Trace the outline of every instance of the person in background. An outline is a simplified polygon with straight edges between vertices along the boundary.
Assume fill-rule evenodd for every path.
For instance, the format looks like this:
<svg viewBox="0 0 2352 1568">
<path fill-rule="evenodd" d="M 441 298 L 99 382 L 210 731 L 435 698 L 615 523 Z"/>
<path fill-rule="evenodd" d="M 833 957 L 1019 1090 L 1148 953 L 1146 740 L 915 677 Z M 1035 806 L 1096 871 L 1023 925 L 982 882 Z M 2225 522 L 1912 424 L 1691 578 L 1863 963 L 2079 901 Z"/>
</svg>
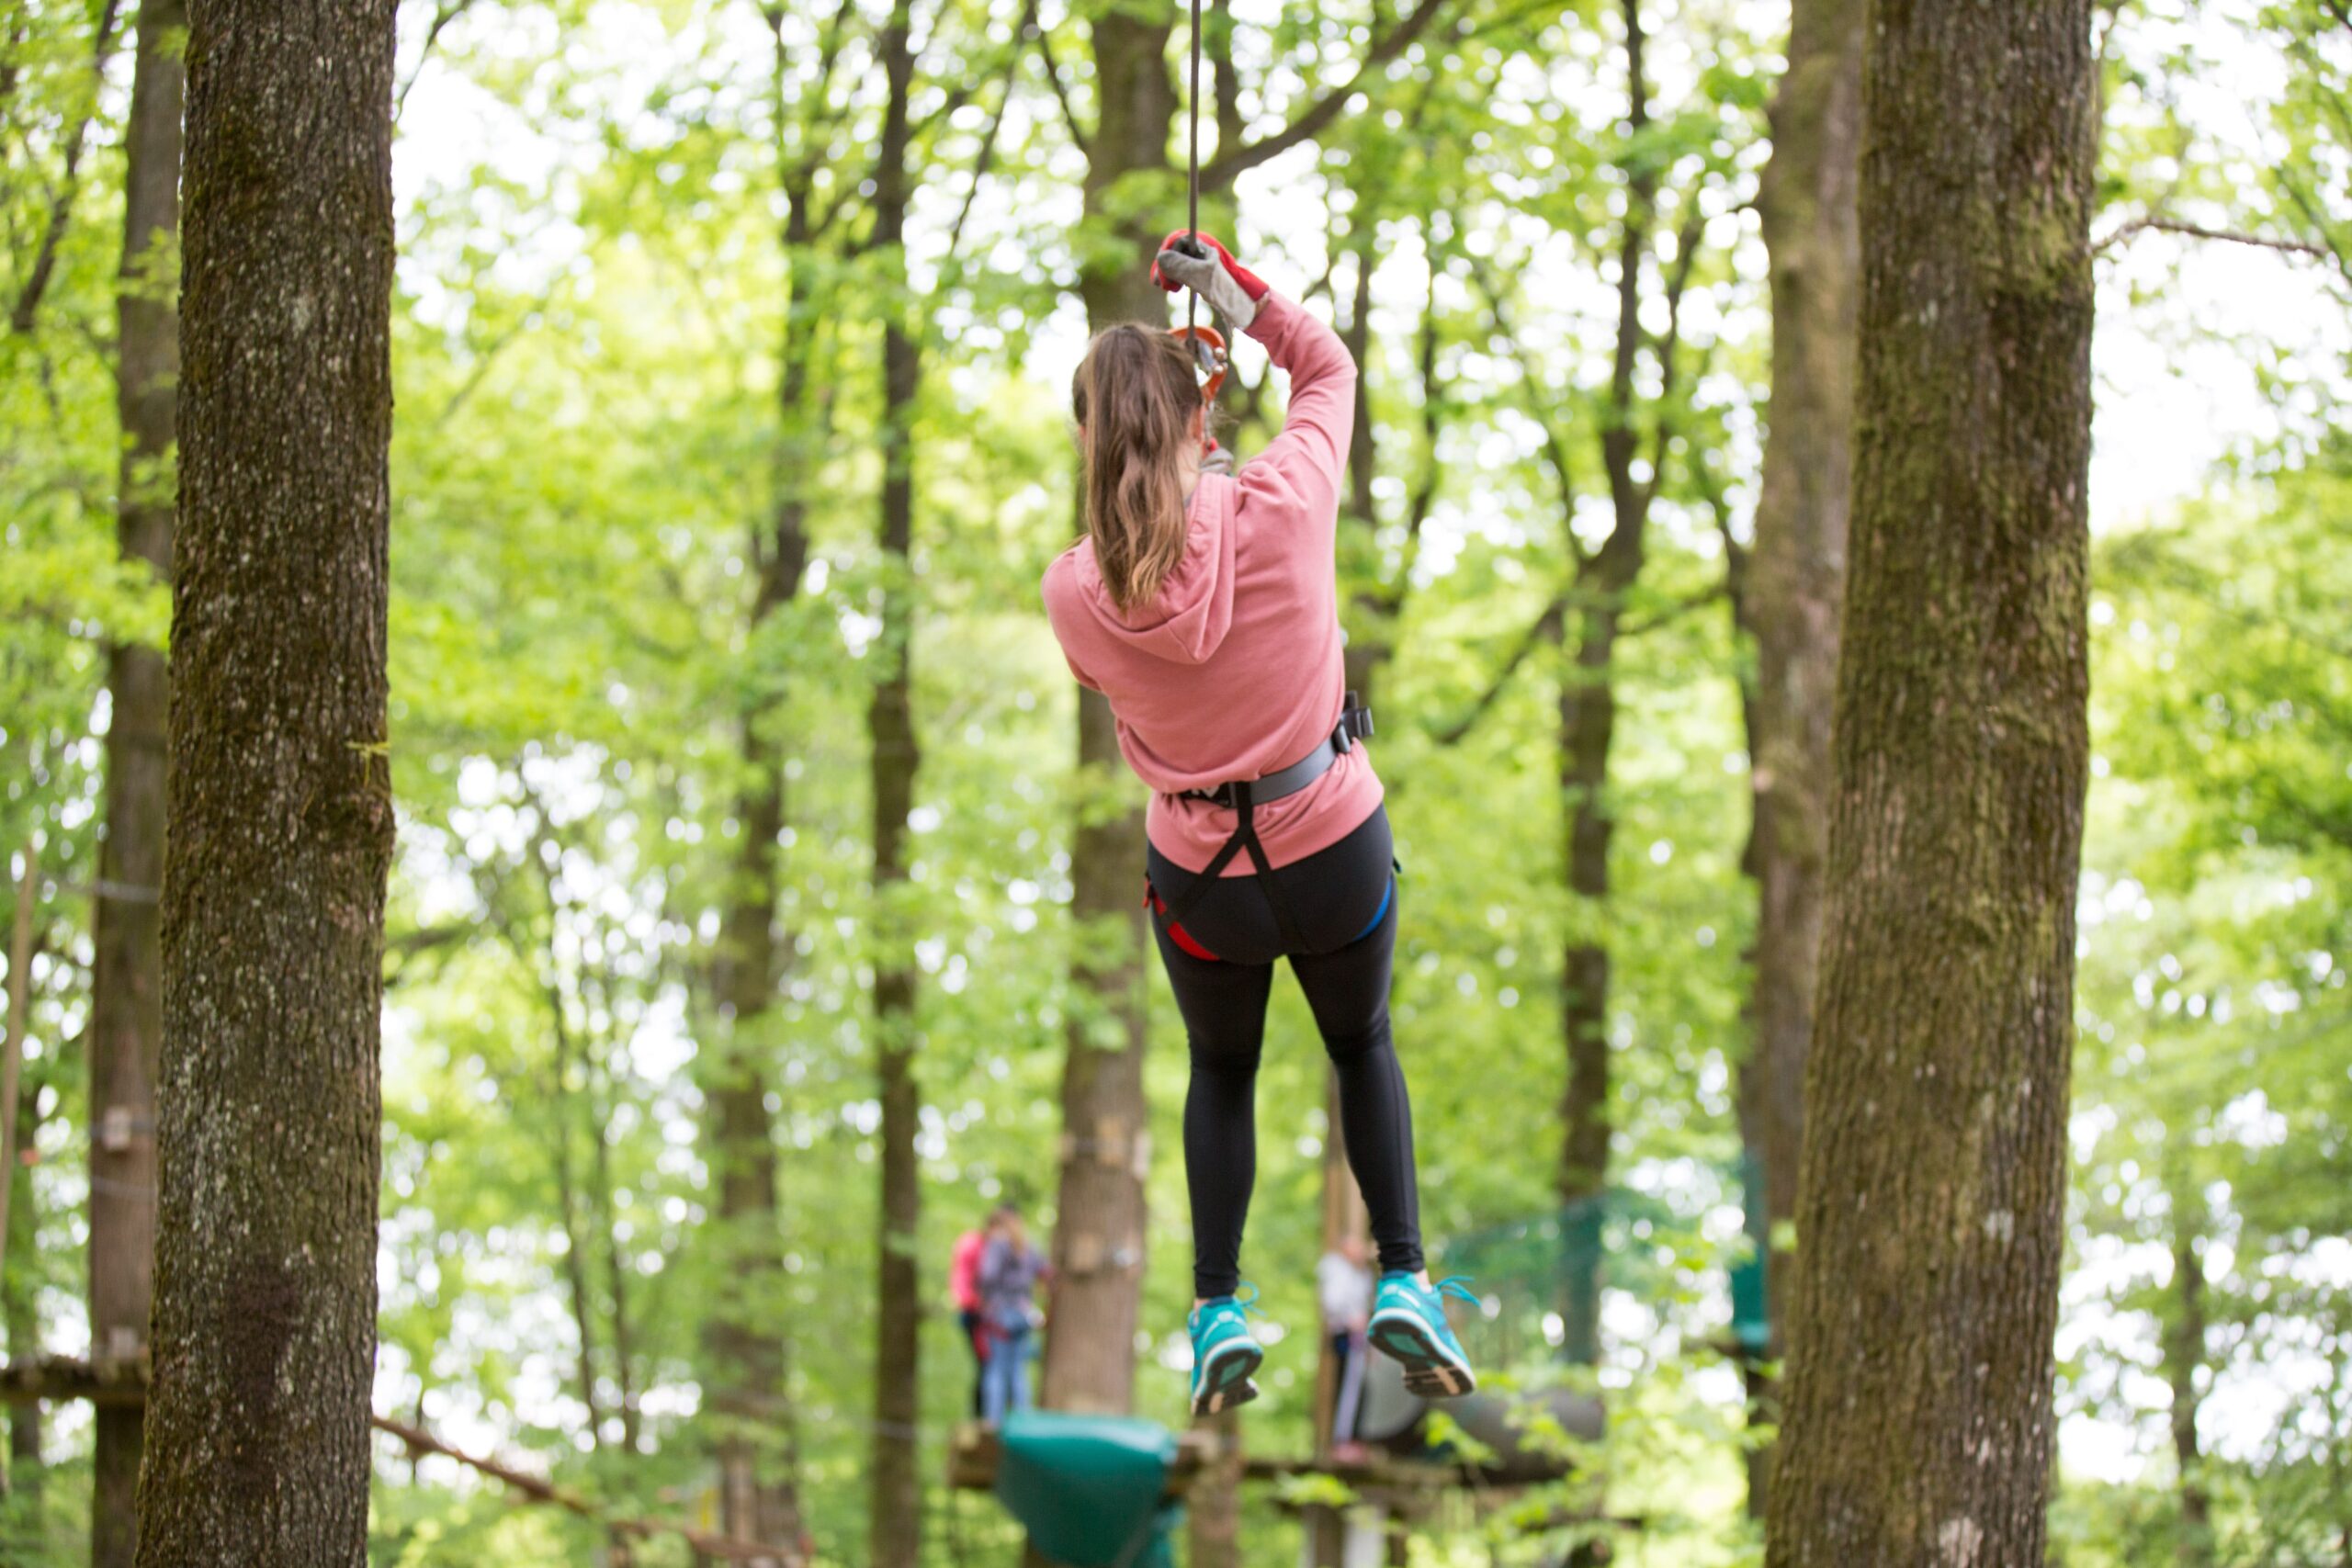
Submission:
<svg viewBox="0 0 2352 1568">
<path fill-rule="evenodd" d="M 1365 1450 L 1355 1436 L 1367 1363 L 1366 1332 L 1375 1287 L 1364 1238 L 1351 1234 L 1319 1259 L 1317 1269 L 1317 1293 L 1324 1327 L 1331 1348 L 1337 1371 L 1331 1436 L 1333 1458 L 1342 1462 L 1354 1462 L 1365 1458 Z"/>
<path fill-rule="evenodd" d="M 983 1390 L 988 1354 L 988 1330 L 982 1311 L 978 1278 L 980 1262 L 996 1213 L 1003 1211 L 1001 1205 L 986 1221 L 957 1237 L 951 1256 L 950 1286 L 957 1319 L 975 1359 L 970 1411 L 976 1419 L 983 1414 Z"/>
<path fill-rule="evenodd" d="M 991 1426 L 1001 1424 L 1007 1413 L 1028 1408 L 1031 1403 L 1026 1369 L 1037 1318 L 1035 1287 L 1046 1271 L 1046 1263 L 1027 1239 L 1020 1213 L 1007 1204 L 993 1213 L 978 1269 L 979 1293 L 989 1344 L 982 1381 L 982 1421 Z"/>
</svg>

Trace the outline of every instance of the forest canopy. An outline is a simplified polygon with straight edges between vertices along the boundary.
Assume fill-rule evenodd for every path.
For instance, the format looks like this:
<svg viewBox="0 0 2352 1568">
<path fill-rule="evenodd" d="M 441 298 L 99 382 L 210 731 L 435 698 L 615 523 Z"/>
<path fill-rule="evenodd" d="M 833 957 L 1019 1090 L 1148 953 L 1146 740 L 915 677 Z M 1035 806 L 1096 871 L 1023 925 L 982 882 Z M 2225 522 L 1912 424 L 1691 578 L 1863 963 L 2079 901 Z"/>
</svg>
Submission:
<svg viewBox="0 0 2352 1568">
<path fill-rule="evenodd" d="M 972 1355 L 948 1294 L 957 1237 L 1017 1205 L 1053 1268 L 1040 1401 L 1189 1427 L 1185 1034 L 1139 908 L 1144 789 L 1122 764 L 1108 709 L 1072 681 L 1037 595 L 1084 525 L 1070 378 L 1091 334 L 1114 321 L 1182 320 L 1147 274 L 1160 236 L 1185 227 L 1196 118 L 1199 225 L 1335 333 L 1360 369 L 1335 560 L 1348 684 L 1370 698 L 1398 908 L 1391 1010 L 1434 1273 L 1471 1276 L 1463 1338 L 1519 1408 L 1501 1439 L 1437 1408 L 1393 1461 L 1492 1461 L 1497 1441 L 1543 1459 L 1508 1483 L 1402 1483 L 1331 1464 L 1316 1271 L 1342 1232 L 1361 1230 L 1321 1046 L 1298 987 L 1278 978 L 1258 1084 L 1250 1257 L 1270 1358 L 1236 1452 L 1204 1433 L 1185 1534 L 1200 1565 L 1335 1561 L 1351 1505 L 1376 1501 L 1394 1562 L 1762 1562 L 1796 1260 L 1801 1086 L 1816 999 L 1839 1028 L 1868 1012 L 1859 963 L 1824 957 L 1860 917 L 1840 884 L 1831 711 L 1917 671 L 1893 645 L 1857 638 L 1878 495 L 1928 406 L 1966 385 L 1875 400 L 1866 280 L 1893 276 L 1892 161 L 1940 127 L 1926 60 L 1867 84 L 1860 0 L 370 0 L 336 23 L 380 44 L 273 253 L 232 200 L 246 0 L 0 0 L 0 893 L 10 1092 L 4 1327 L 13 1388 L 0 1562 L 132 1562 L 152 1292 L 174 1274 L 173 933 L 243 929 L 164 888 L 167 716 L 172 786 L 194 796 L 186 672 L 246 670 L 206 641 L 189 602 L 266 536 L 288 571 L 315 559 L 314 649 L 379 636 L 380 736 L 350 742 L 356 806 L 283 801 L 290 821 L 390 806 L 379 1010 L 371 964 L 286 993 L 362 1007 L 381 1032 L 366 1547 L 381 1564 L 1010 1563 L 1022 1529 L 989 1495 L 952 1484 Z M 2080 7 L 2087 483 L 2024 512 L 2086 522 L 2079 889 L 2039 929 L 2072 1016 L 2048 1020 L 2064 1155 L 2053 1189 L 2048 1561 L 2318 1563 L 2352 1551 L 2352 24 L 2336 0 L 2116 0 Z M 1245 463 L 1283 428 L 1287 378 L 1230 331 L 1219 439 Z M 270 344 L 372 442 L 339 467 L 304 403 L 240 403 Z M 275 265 L 304 348 L 202 302 Z M 289 1046 L 257 1121 L 341 1125 Z M 336 281 L 386 275 L 381 331 L 334 314 Z M 2042 629 L 2005 621 L 1971 671 L 1996 679 Z M 380 511 L 388 555 L 330 530 Z M 1920 991 L 1967 954 L 1918 952 Z"/>
</svg>

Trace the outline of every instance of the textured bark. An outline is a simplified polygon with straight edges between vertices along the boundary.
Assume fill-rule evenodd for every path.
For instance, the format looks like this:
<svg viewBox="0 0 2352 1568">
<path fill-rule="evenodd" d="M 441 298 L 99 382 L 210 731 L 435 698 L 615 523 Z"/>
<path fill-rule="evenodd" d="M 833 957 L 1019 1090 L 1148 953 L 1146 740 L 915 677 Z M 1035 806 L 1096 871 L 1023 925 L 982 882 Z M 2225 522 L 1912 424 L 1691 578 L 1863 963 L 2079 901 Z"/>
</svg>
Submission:
<svg viewBox="0 0 2352 1568">
<path fill-rule="evenodd" d="M 2173 1247 L 2174 1315 L 2166 1325 L 2164 1356 L 2165 1376 L 2171 1390 L 2170 1429 L 2176 1461 L 2179 1521 L 2175 1557 L 2182 1568 L 2209 1568 L 2215 1559 L 2211 1492 L 2206 1478 L 2198 1426 L 2200 1401 L 2196 1374 L 2205 1366 L 2208 1324 L 2200 1228 L 2190 1214 L 2191 1201 L 2176 1193 Z"/>
<path fill-rule="evenodd" d="M 2062 1258 L 2076 890 L 2086 763 L 2086 473 L 2088 445 L 2094 89 L 2087 2 L 1962 6 L 1878 0 L 1867 48 L 1860 206 L 1863 264 L 1851 546 L 1835 712 L 1835 774 L 1818 1008 L 1808 1070 L 1785 1433 L 1768 1519 L 1770 1564 L 1994 1565 L 2041 1562 L 2053 1421 L 2052 1339 Z"/>
<path fill-rule="evenodd" d="M 1187 1493 L 1188 1552 L 1186 1568 L 1241 1568 L 1240 1484 L 1244 1476 L 1245 1458 L 1238 1411 L 1228 1411 L 1217 1416 L 1195 1418 L 1193 1429 L 1212 1434 L 1216 1446 L 1201 1468 Z"/>
<path fill-rule="evenodd" d="M 1852 380 L 1860 246 L 1856 190 L 1859 175 L 1863 0 L 1793 0 L 1787 69 L 1772 111 L 1772 152 L 1758 194 L 1772 290 L 1773 348 L 1769 430 L 1752 544 L 1735 600 L 1739 623 L 1757 646 L 1757 675 L 1744 705 L 1751 764 L 1752 830 L 1744 864 L 1757 885 L 1758 907 L 1747 1015 L 1752 1038 L 1739 1081 L 1739 1122 L 1759 1189 L 1758 1244 L 1767 1247 L 1775 1224 L 1794 1218 L 1804 1111 L 1803 1077 L 1813 1024 L 1830 779 L 1830 735 L 1847 536 L 1851 455 Z M 1769 1287 L 1779 1260 L 1767 1255 L 1770 1359 L 1785 1357 L 1785 1292 Z M 1748 1511 L 1760 1517 L 1770 1491 L 1770 1448 L 1749 1452 Z M 1757 1368 L 1749 1392 L 1759 1420 L 1777 1419 L 1777 1394 Z"/>
<path fill-rule="evenodd" d="M 194 0 L 188 46 L 180 508 L 174 597 L 168 841 L 162 927 L 164 1024 L 153 1393 L 140 1499 L 141 1564 L 311 1568 L 366 1562 L 379 1187 L 380 976 L 385 882 L 394 835 L 386 739 L 389 324 L 393 254 L 390 111 L 396 32 L 392 0 L 295 9 L 247 0 Z"/>
<path fill-rule="evenodd" d="M 164 654 L 153 648 L 118 644 L 110 649 L 105 829 L 93 931 L 93 990 L 87 1049 L 90 1077 L 89 1304 L 93 1360 L 116 1365 L 145 1355 L 153 1292 L 155 1205 L 154 1088 L 160 1054 L 161 987 L 158 900 L 164 862 L 166 685 Z M 140 11 L 132 94 L 126 130 L 126 197 L 119 299 L 118 409 L 122 434 L 118 531 L 121 558 L 168 576 L 174 520 L 167 466 L 175 433 L 179 344 L 175 278 L 153 276 L 155 261 L 168 257 L 178 232 L 183 74 L 177 46 L 186 14 L 180 0 L 144 0 Z M 136 1404 L 98 1407 L 95 1414 L 91 1525 L 91 1568 L 128 1568 L 136 1557 L 138 1483 L 145 1409 Z"/>
<path fill-rule="evenodd" d="M 1143 852 L 1142 810 L 1138 803 L 1105 816 L 1098 804 L 1080 807 L 1070 854 L 1075 943 L 1061 1101 L 1063 1132 L 1053 1247 L 1056 1304 L 1044 1354 L 1042 1402 L 1054 1408 L 1124 1414 L 1132 1407 L 1144 1250 L 1148 1115 L 1142 1076 L 1146 1018 L 1143 924 L 1138 895 Z M 1170 28 L 1166 15 L 1121 9 L 1096 17 L 1091 32 L 1101 118 L 1090 142 L 1083 203 L 1090 222 L 1116 221 L 1125 243 L 1115 259 L 1083 274 L 1080 285 L 1091 332 L 1126 321 L 1164 321 L 1166 299 L 1149 282 L 1146 265 L 1163 229 L 1132 219 L 1110 203 L 1113 187 L 1137 175 L 1164 172 L 1176 97 L 1166 61 Z M 1096 788 L 1118 789 L 1130 801 L 1108 704 L 1095 692 L 1079 692 L 1078 761 L 1091 797 Z"/>
<path fill-rule="evenodd" d="M 872 654 L 878 666 L 868 711 L 873 847 L 873 1006 L 878 1096 L 881 1103 L 874 1424 L 870 1484 L 869 1561 L 880 1568 L 916 1568 L 922 1543 L 922 1482 L 919 1456 L 921 1283 L 919 1266 L 921 1191 L 917 1146 L 920 1116 L 912 928 L 905 917 L 905 833 L 920 758 L 910 712 L 912 472 L 910 430 L 921 376 L 918 350 L 905 325 L 903 290 L 895 281 L 910 191 L 910 102 L 915 61 L 911 37 L 911 0 L 897 0 L 878 41 L 888 90 L 876 176 L 874 243 L 895 276 L 885 295 L 882 355 L 884 452 L 877 541 L 884 581 L 881 626 Z"/>
</svg>

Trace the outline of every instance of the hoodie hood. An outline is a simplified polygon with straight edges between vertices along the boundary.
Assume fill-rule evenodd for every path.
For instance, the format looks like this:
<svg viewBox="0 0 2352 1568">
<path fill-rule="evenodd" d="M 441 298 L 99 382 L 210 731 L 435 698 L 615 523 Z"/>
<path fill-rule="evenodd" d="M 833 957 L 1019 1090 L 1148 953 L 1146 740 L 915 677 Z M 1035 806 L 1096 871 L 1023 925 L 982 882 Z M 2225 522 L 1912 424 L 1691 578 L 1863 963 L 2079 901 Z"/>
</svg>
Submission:
<svg viewBox="0 0 2352 1568">
<path fill-rule="evenodd" d="M 1122 611 L 1102 578 L 1090 540 L 1082 543 L 1072 553 L 1077 582 L 1085 607 L 1105 635 L 1170 663 L 1198 666 L 1216 654 L 1231 626 L 1235 573 L 1234 479 L 1223 475 L 1203 474 L 1189 503 L 1184 553 L 1151 600 Z"/>
</svg>

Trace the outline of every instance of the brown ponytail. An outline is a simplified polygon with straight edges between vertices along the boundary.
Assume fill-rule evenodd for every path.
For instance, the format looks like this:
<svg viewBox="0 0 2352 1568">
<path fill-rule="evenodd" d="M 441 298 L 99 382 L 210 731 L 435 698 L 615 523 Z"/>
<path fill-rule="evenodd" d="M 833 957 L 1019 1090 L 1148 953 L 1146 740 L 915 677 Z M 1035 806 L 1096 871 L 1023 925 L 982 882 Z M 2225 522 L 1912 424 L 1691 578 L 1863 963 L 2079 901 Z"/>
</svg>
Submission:
<svg viewBox="0 0 2352 1568">
<path fill-rule="evenodd" d="M 1186 534 L 1185 487 L 1197 469 L 1193 417 L 1204 408 L 1190 351 L 1181 339 L 1137 323 L 1121 323 L 1095 336 L 1073 380 L 1073 406 L 1082 446 L 1084 514 L 1102 581 L 1120 610 L 1150 602 L 1182 557 Z"/>
</svg>

